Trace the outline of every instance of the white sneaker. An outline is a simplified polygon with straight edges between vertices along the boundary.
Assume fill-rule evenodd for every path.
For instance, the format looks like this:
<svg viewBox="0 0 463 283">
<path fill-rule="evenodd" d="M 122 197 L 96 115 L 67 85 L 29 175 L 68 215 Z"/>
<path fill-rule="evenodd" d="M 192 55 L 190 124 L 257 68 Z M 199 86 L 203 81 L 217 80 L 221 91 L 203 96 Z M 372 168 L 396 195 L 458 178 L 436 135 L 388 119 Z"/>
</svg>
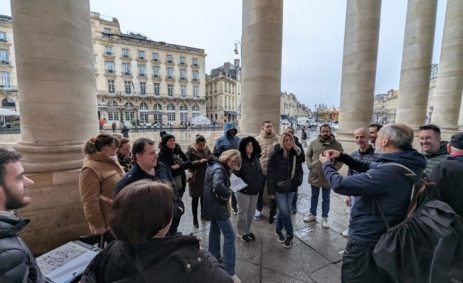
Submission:
<svg viewBox="0 0 463 283">
<path fill-rule="evenodd" d="M 328 218 L 326 217 L 324 217 L 322 221 L 322 227 L 327 229 L 330 228 L 330 224 L 328 222 Z"/>
<path fill-rule="evenodd" d="M 241 283 L 241 281 L 237 276 L 235 273 L 231 278 L 232 278 L 234 283 Z"/>
<path fill-rule="evenodd" d="M 341 234 L 343 237 L 348 238 L 349 237 L 349 233 L 348 229 L 345 229 Z"/>
<path fill-rule="evenodd" d="M 303 221 L 306 222 L 311 222 L 316 221 L 316 216 L 312 215 L 310 213 L 305 217 L 304 217 Z"/>
</svg>

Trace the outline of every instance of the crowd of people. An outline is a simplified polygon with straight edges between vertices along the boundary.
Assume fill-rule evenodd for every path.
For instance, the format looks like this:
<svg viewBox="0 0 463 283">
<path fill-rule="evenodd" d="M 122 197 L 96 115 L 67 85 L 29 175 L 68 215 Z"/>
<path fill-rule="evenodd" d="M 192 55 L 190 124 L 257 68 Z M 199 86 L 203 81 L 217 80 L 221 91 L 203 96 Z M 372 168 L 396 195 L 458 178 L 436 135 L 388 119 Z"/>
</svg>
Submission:
<svg viewBox="0 0 463 283">
<path fill-rule="evenodd" d="M 463 133 L 454 134 L 449 142 L 441 141 L 440 128 L 435 125 L 426 125 L 419 128 L 420 153 L 413 148 L 414 131 L 409 127 L 401 123 L 384 125 L 372 124 L 354 131 L 353 135 L 358 148 L 348 156 L 328 124 L 320 125 L 318 136 L 303 146 L 295 135 L 295 129 L 289 127 L 278 136 L 271 121 L 264 121 L 259 135 L 239 138 L 237 128 L 231 123 L 225 124 L 224 133 L 210 149 L 204 136 L 198 134 L 184 153 L 172 134 L 161 132 L 159 144 L 148 138 L 138 138 L 131 146 L 129 138 L 102 133 L 86 141 L 83 148 L 85 159 L 79 175 L 79 188 L 85 216 L 91 233 L 99 235 L 110 233 L 117 239 L 107 245 L 91 262 L 81 278 L 82 282 L 241 282 L 235 271 L 235 236 L 245 243 L 252 243 L 258 236 L 253 231 L 252 223 L 263 219 L 264 196 L 269 196 L 269 209 L 268 222 L 274 225 L 275 238 L 285 248 L 291 249 L 294 237 L 292 214 L 297 212 L 298 187 L 303 183 L 303 163 L 307 164 L 311 189 L 310 213 L 303 218 L 304 222 L 316 222 L 320 190 L 322 195 L 321 224 L 323 228 L 329 229 L 330 191 L 346 196 L 346 205 L 350 207 L 349 226 L 341 235 L 349 238 L 343 257 L 341 282 L 394 282 L 375 262 L 372 255 L 375 245 L 388 228 L 400 223 L 406 217 L 413 185 L 398 167 L 406 168 L 420 179 L 424 175 L 438 187 L 433 196 L 449 204 L 458 215 L 463 214 Z M 28 204 L 27 190 L 34 183 L 24 175 L 18 152 L 0 149 L 0 282 L 43 282 L 43 277 L 31 253 L 17 235 L 28 222 L 17 218 L 13 211 Z M 182 199 L 188 184 L 194 228 L 199 228 L 198 207 L 201 221 L 210 221 L 208 251 L 201 250 L 199 238 L 183 235 L 178 229 L 185 207 Z M 232 179 L 240 179 L 246 186 L 235 189 Z M 349 166 L 347 177 L 338 172 L 343 165 Z M 236 232 L 230 219 L 233 213 L 237 215 Z M 379 206 L 384 211 L 385 217 L 377 211 Z"/>
</svg>

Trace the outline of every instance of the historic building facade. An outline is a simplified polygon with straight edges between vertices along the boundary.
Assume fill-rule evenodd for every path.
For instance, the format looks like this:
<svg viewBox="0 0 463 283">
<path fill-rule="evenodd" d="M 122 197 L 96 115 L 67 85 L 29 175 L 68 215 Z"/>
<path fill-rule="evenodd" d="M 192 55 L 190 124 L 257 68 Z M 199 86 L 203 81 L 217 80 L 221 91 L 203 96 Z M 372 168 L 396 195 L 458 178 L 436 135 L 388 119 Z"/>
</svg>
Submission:
<svg viewBox="0 0 463 283">
<path fill-rule="evenodd" d="M 309 108 L 304 104 L 298 101 L 296 95 L 292 93 L 281 92 L 280 109 L 280 115 L 281 119 L 293 120 L 299 117 L 307 117 L 311 116 L 311 112 Z"/>
<path fill-rule="evenodd" d="M 239 59 L 235 59 L 233 64 L 226 62 L 221 66 L 212 70 L 210 74 L 206 78 L 206 99 L 207 103 L 206 110 L 206 116 L 214 123 L 221 125 L 225 122 L 232 122 L 236 123 L 240 120 L 241 98 L 241 72 L 240 61 Z"/>
<path fill-rule="evenodd" d="M 0 15 L 0 104 L 0 108 L 5 108 L 13 110 L 19 110 L 18 99 L 18 93 L 15 61 L 14 44 L 13 37 L 12 18 L 4 15 Z"/>
<path fill-rule="evenodd" d="M 193 116 L 206 115 L 205 78 L 205 51 L 201 49 L 154 41 L 141 34 L 131 33 L 125 34 L 121 32 L 119 23 L 116 18 L 106 18 L 97 13 L 91 13 L 91 19 L 95 60 L 95 71 L 97 91 L 99 118 L 105 119 L 109 125 L 115 122 L 121 122 L 133 124 L 138 120 L 142 126 L 162 125 L 181 126 L 187 125 Z"/>
</svg>

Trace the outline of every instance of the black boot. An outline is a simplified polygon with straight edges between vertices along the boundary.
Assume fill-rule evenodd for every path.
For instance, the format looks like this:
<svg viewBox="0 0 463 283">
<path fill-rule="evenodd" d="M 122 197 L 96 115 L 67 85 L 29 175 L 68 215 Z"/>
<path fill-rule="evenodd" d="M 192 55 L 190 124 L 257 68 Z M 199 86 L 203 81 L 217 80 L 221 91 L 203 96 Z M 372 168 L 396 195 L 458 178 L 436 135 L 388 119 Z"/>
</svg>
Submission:
<svg viewBox="0 0 463 283">
<path fill-rule="evenodd" d="M 193 216 L 193 224 L 194 228 L 199 228 L 199 224 L 198 221 L 197 216 Z"/>
</svg>

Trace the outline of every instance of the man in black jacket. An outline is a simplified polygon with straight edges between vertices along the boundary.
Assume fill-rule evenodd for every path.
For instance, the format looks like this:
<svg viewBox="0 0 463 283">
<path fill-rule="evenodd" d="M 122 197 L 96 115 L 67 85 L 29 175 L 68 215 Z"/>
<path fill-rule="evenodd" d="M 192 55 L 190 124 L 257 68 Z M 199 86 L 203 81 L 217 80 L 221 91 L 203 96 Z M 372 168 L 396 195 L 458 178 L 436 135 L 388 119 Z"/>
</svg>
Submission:
<svg viewBox="0 0 463 283">
<path fill-rule="evenodd" d="M 35 183 L 24 175 L 24 170 L 20 162 L 20 156 L 17 152 L 8 150 L 0 149 L 0 282 L 44 282 L 42 274 L 32 254 L 23 241 L 16 235 L 28 224 L 29 220 L 18 219 L 13 211 L 25 206 L 29 203 L 30 199 L 26 194 L 27 189 Z"/>
<path fill-rule="evenodd" d="M 455 212 L 461 216 L 463 216 L 463 132 L 459 132 L 451 137 L 451 143 L 447 146 L 449 154 L 446 160 L 443 161 L 435 167 L 430 176 L 430 180 L 435 182 L 437 185 L 437 198 L 449 204 L 453 208 Z"/>
<path fill-rule="evenodd" d="M 126 175 L 118 182 L 114 191 L 114 196 L 129 184 L 142 179 L 149 179 L 155 181 L 163 180 L 172 186 L 174 194 L 174 214 L 171 227 L 168 233 L 169 237 L 177 234 L 177 230 L 181 217 L 184 212 L 184 205 L 178 192 L 175 188 L 175 184 L 171 173 L 167 166 L 157 161 L 157 156 L 154 145 L 154 141 L 147 138 L 140 138 L 133 143 L 132 150 L 132 154 L 135 158 L 136 162 L 132 169 L 128 171 Z"/>
</svg>

